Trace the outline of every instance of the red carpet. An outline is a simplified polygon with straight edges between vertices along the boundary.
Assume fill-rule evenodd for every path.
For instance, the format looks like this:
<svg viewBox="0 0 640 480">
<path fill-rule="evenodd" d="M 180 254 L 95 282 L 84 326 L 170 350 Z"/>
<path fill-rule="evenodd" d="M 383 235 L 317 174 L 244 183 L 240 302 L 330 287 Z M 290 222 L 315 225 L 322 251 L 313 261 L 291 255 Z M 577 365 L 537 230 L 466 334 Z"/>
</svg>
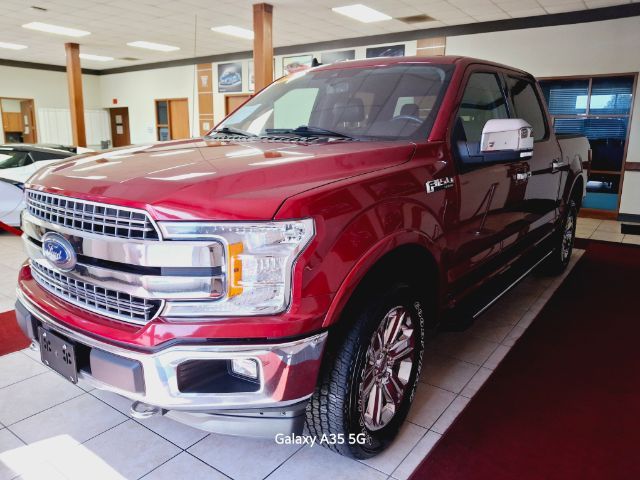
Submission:
<svg viewBox="0 0 640 480">
<path fill-rule="evenodd" d="M 434 449 L 413 475 L 413 479 L 446 480 L 471 479 L 511 480 L 546 479 L 640 479 L 640 352 L 640 247 L 593 242 L 561 287 Z"/>
<path fill-rule="evenodd" d="M 19 350 L 26 348 L 30 343 L 29 339 L 21 331 L 16 321 L 14 311 L 10 311 L 8 312 L 0 313 L 0 356 Z"/>
<path fill-rule="evenodd" d="M 15 228 L 8 225 L 2 222 L 0 222 L 0 229 L 6 231 L 15 235 L 21 236 L 23 234 L 22 233 L 21 229 Z"/>
</svg>

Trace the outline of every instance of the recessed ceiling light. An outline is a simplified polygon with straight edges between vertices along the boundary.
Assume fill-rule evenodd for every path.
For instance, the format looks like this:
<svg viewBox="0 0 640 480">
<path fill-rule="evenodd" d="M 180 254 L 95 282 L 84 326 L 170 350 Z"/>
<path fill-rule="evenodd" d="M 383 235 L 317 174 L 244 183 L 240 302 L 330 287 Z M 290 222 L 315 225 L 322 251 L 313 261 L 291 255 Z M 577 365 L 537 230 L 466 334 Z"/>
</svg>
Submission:
<svg viewBox="0 0 640 480">
<path fill-rule="evenodd" d="M 82 30 L 65 27 L 49 24 L 38 22 L 32 22 L 21 26 L 24 28 L 41 31 L 49 33 L 74 37 L 80 37 L 90 35 L 91 32 L 86 31 Z"/>
<path fill-rule="evenodd" d="M 114 60 L 114 58 L 113 57 L 97 55 L 84 53 L 80 53 L 79 55 L 81 59 L 96 61 L 105 62 Z"/>
<path fill-rule="evenodd" d="M 224 25 L 226 26 L 212 27 L 211 30 L 216 32 L 237 37 L 251 40 L 254 39 L 254 32 L 250 30 L 240 27 L 229 25 Z"/>
<path fill-rule="evenodd" d="M 15 50 L 20 50 L 28 48 L 26 45 L 17 44 L 6 42 L 0 42 L 0 48 Z"/>
<path fill-rule="evenodd" d="M 334 12 L 344 15 L 364 23 L 369 23 L 393 19 L 392 17 L 367 6 L 359 4 L 345 6 L 332 8 Z"/>
<path fill-rule="evenodd" d="M 166 52 L 181 50 L 179 47 L 162 44 L 152 42 L 142 41 L 136 41 L 127 43 L 127 45 L 135 47 Z"/>
</svg>

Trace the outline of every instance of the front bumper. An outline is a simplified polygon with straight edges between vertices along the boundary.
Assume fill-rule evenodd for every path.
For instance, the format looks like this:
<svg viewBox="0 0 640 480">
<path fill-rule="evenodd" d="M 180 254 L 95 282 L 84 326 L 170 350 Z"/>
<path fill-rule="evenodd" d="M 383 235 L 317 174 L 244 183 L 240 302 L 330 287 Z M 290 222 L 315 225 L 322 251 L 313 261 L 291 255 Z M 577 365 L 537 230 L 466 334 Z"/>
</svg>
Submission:
<svg viewBox="0 0 640 480">
<path fill-rule="evenodd" d="M 70 329 L 43 311 L 19 290 L 16 312 L 21 329 L 36 342 L 38 325 L 48 329 L 74 343 L 87 360 L 84 365 L 80 362 L 78 377 L 96 388 L 113 392 L 135 401 L 158 407 L 177 420 L 208 430 L 247 435 L 255 431 L 258 436 L 264 436 L 270 429 L 248 427 L 247 423 L 268 423 L 269 419 L 279 420 L 272 427 L 279 431 L 299 430 L 306 402 L 314 390 L 327 336 L 325 332 L 301 339 L 282 343 L 242 344 L 221 344 L 203 343 L 177 344 L 155 351 L 138 351 L 111 344 Z M 197 364 L 201 361 L 221 364 L 235 358 L 250 358 L 258 363 L 259 380 L 247 388 L 243 384 L 221 385 L 229 376 L 220 371 L 220 385 L 210 384 L 195 388 L 185 388 L 180 366 Z"/>
</svg>

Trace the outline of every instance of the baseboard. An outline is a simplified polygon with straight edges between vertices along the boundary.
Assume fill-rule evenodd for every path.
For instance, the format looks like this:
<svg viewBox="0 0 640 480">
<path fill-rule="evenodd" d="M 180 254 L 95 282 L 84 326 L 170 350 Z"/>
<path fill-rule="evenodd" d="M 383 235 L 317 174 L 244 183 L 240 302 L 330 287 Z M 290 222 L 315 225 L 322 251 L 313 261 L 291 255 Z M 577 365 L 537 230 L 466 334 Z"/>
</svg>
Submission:
<svg viewBox="0 0 640 480">
<path fill-rule="evenodd" d="M 640 215 L 636 214 L 632 214 L 620 213 L 618 216 L 618 220 L 622 222 L 627 222 L 636 223 L 640 224 Z"/>
</svg>

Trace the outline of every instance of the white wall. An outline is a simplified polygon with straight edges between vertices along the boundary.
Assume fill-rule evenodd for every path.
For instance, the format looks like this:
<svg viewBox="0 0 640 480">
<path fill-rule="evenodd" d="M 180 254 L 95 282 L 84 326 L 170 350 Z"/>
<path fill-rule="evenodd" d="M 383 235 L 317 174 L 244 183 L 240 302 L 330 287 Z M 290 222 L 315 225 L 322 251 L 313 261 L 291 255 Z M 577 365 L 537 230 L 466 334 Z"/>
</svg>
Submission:
<svg viewBox="0 0 640 480">
<path fill-rule="evenodd" d="M 0 66 L 0 97 L 11 97 L 33 99 L 36 112 L 38 132 L 38 143 L 54 143 L 66 145 L 72 145 L 67 79 L 65 72 L 60 72 L 21 68 Z M 83 92 L 85 111 L 85 115 L 92 119 L 96 113 L 88 113 L 100 110 L 101 99 L 99 93 L 99 77 L 94 75 L 83 75 Z M 90 148 L 99 146 L 98 138 L 110 139 L 110 130 L 105 133 L 103 129 L 98 131 L 94 126 L 87 126 L 88 132 L 87 144 Z M 105 113 L 97 113 L 102 118 Z M 5 106 L 6 99 L 3 103 L 3 110 Z"/>
<path fill-rule="evenodd" d="M 34 98 L 35 108 L 69 108 L 68 89 L 65 72 L 60 72 L 2 66 L 0 66 L 0 97 Z M 100 107 L 99 82 L 99 77 L 94 75 L 83 75 L 83 91 L 85 108 L 96 108 Z"/>
<path fill-rule="evenodd" d="M 640 22 L 637 16 L 630 18 L 580 24 L 448 37 L 446 51 L 447 55 L 462 55 L 488 59 L 523 69 L 538 77 L 640 72 Z M 640 215 L 640 172 L 625 172 L 620 213 Z M 640 90 L 635 92 L 634 109 L 627 155 L 627 162 L 640 162 Z"/>
<path fill-rule="evenodd" d="M 128 107 L 131 140 L 132 144 L 137 144 L 156 141 L 155 99 L 178 98 L 188 98 L 190 115 L 189 122 L 193 137 L 198 135 L 198 106 L 194 99 L 194 78 L 195 66 L 181 66 L 168 68 L 124 73 L 99 76 L 100 100 L 100 105 L 105 108 L 116 107 Z M 118 102 L 116 106 L 112 102 L 114 97 Z"/>
</svg>

